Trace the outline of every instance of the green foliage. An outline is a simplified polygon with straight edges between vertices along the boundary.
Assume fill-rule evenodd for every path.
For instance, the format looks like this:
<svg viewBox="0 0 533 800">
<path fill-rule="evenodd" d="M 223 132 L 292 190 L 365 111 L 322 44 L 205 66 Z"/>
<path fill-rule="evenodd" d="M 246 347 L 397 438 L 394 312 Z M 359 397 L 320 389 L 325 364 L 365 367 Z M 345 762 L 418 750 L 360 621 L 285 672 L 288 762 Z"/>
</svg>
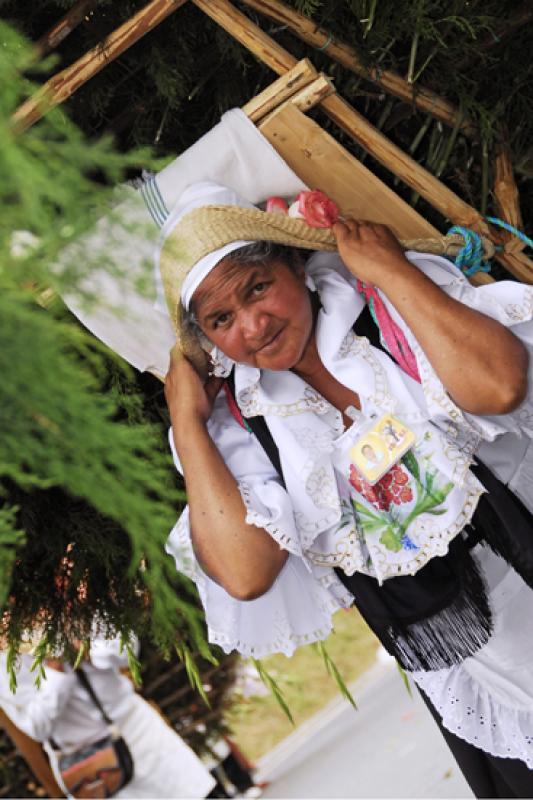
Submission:
<svg viewBox="0 0 533 800">
<path fill-rule="evenodd" d="M 334 661 L 331 657 L 324 642 L 321 641 L 314 644 L 313 646 L 316 651 L 322 658 L 328 674 L 333 677 L 337 685 L 342 696 L 349 701 L 353 708 L 357 710 L 357 705 L 353 697 L 341 675 Z"/>
<path fill-rule="evenodd" d="M 121 155 L 108 140 L 90 141 L 58 110 L 26 133 L 17 133 L 9 119 L 15 108 L 34 88 L 20 73 L 30 59 L 25 43 L 7 26 L 0 22 L 0 83 L 7 89 L 0 95 L 0 196 L 3 210 L 0 225 L 0 408 L 0 481 L 3 489 L 0 513 L 0 601 L 4 610 L 0 633 L 14 652 L 26 631 L 36 627 L 41 636 L 35 663 L 38 676 L 47 652 L 65 652 L 75 660 L 74 638 L 85 642 L 95 626 L 106 635 L 120 632 L 127 644 L 132 634 L 149 634 L 159 646 L 170 646 L 179 633 L 206 648 L 196 593 L 189 581 L 176 575 L 173 561 L 165 554 L 164 544 L 184 495 L 177 487 L 162 423 L 143 415 L 145 402 L 133 385 L 132 372 L 89 335 L 67 312 L 55 292 L 81 292 L 83 278 L 100 263 L 91 254 L 67 249 L 118 197 L 112 187 L 135 164 L 149 165 L 147 150 Z"/>
<path fill-rule="evenodd" d="M 258 659 L 250 658 L 255 667 L 260 678 L 264 684 L 269 690 L 287 717 L 290 722 L 294 725 L 294 719 L 282 691 L 277 683 L 264 666 Z"/>
</svg>

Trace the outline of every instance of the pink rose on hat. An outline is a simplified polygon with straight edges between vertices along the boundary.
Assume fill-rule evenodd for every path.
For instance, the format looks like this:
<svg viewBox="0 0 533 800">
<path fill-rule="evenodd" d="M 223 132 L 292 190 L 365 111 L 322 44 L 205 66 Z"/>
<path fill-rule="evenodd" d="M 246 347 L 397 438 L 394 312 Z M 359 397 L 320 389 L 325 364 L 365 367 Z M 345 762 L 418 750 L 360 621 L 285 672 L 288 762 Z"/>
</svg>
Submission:
<svg viewBox="0 0 533 800">
<path fill-rule="evenodd" d="M 286 214 L 292 217 L 304 219 L 309 226 L 315 228 L 329 228 L 339 219 L 339 210 L 335 202 L 330 199 L 325 193 L 319 190 L 307 190 L 299 193 L 295 201 L 288 207 L 286 201 L 279 197 L 270 197 L 266 203 L 266 212 Z"/>
<path fill-rule="evenodd" d="M 314 190 L 310 191 L 302 191 L 288 210 L 289 216 L 303 218 L 310 227 L 319 228 L 329 228 L 339 219 L 339 210 L 336 204 L 323 192 L 319 190 Z"/>
</svg>

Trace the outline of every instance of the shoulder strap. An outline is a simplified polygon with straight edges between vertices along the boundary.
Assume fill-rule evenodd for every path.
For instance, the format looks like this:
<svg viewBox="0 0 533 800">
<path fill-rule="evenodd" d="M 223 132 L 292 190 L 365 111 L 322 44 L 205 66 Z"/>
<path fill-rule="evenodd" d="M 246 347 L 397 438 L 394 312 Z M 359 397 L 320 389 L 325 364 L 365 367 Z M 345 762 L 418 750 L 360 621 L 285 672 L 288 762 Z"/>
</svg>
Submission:
<svg viewBox="0 0 533 800">
<path fill-rule="evenodd" d="M 283 473 L 278 449 L 263 416 L 256 416 L 252 417 L 243 417 L 243 420 L 259 442 L 284 485 Z M 226 380 L 231 396 L 235 399 L 235 383 L 234 372 L 233 369 Z"/>
<path fill-rule="evenodd" d="M 86 674 L 82 668 L 78 667 L 74 672 L 79 682 L 87 692 L 91 698 L 94 704 L 99 710 L 104 720 L 109 725 L 114 724 L 105 711 L 90 682 Z"/>
</svg>

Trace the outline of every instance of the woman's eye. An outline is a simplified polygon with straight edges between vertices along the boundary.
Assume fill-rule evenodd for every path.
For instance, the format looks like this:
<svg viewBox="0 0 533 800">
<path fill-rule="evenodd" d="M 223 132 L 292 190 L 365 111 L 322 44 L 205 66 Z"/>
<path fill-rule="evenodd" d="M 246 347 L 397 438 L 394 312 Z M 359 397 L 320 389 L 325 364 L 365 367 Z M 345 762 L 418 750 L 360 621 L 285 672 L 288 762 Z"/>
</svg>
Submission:
<svg viewBox="0 0 533 800">
<path fill-rule="evenodd" d="M 218 316 L 217 316 L 214 322 L 214 327 L 216 328 L 224 325 L 228 322 L 229 318 L 229 314 L 225 313 Z"/>
<path fill-rule="evenodd" d="M 265 289 L 268 283 L 264 282 L 259 282 L 254 286 L 252 290 L 254 294 L 258 294 L 262 293 Z"/>
</svg>

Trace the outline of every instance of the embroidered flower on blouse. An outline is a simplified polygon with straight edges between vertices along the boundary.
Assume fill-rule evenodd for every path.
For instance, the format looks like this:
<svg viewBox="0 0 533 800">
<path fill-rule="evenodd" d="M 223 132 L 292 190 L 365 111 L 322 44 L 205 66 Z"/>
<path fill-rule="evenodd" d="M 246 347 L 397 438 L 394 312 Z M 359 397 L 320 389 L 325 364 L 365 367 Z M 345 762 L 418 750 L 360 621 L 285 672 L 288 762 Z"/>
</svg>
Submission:
<svg viewBox="0 0 533 800">
<path fill-rule="evenodd" d="M 413 498 L 413 492 L 409 485 L 409 477 L 399 464 L 394 465 L 377 483 L 372 486 L 360 475 L 353 464 L 350 467 L 349 482 L 357 492 L 361 494 L 373 505 L 380 510 L 389 511 L 391 504 L 399 505 L 410 502 Z"/>
</svg>

